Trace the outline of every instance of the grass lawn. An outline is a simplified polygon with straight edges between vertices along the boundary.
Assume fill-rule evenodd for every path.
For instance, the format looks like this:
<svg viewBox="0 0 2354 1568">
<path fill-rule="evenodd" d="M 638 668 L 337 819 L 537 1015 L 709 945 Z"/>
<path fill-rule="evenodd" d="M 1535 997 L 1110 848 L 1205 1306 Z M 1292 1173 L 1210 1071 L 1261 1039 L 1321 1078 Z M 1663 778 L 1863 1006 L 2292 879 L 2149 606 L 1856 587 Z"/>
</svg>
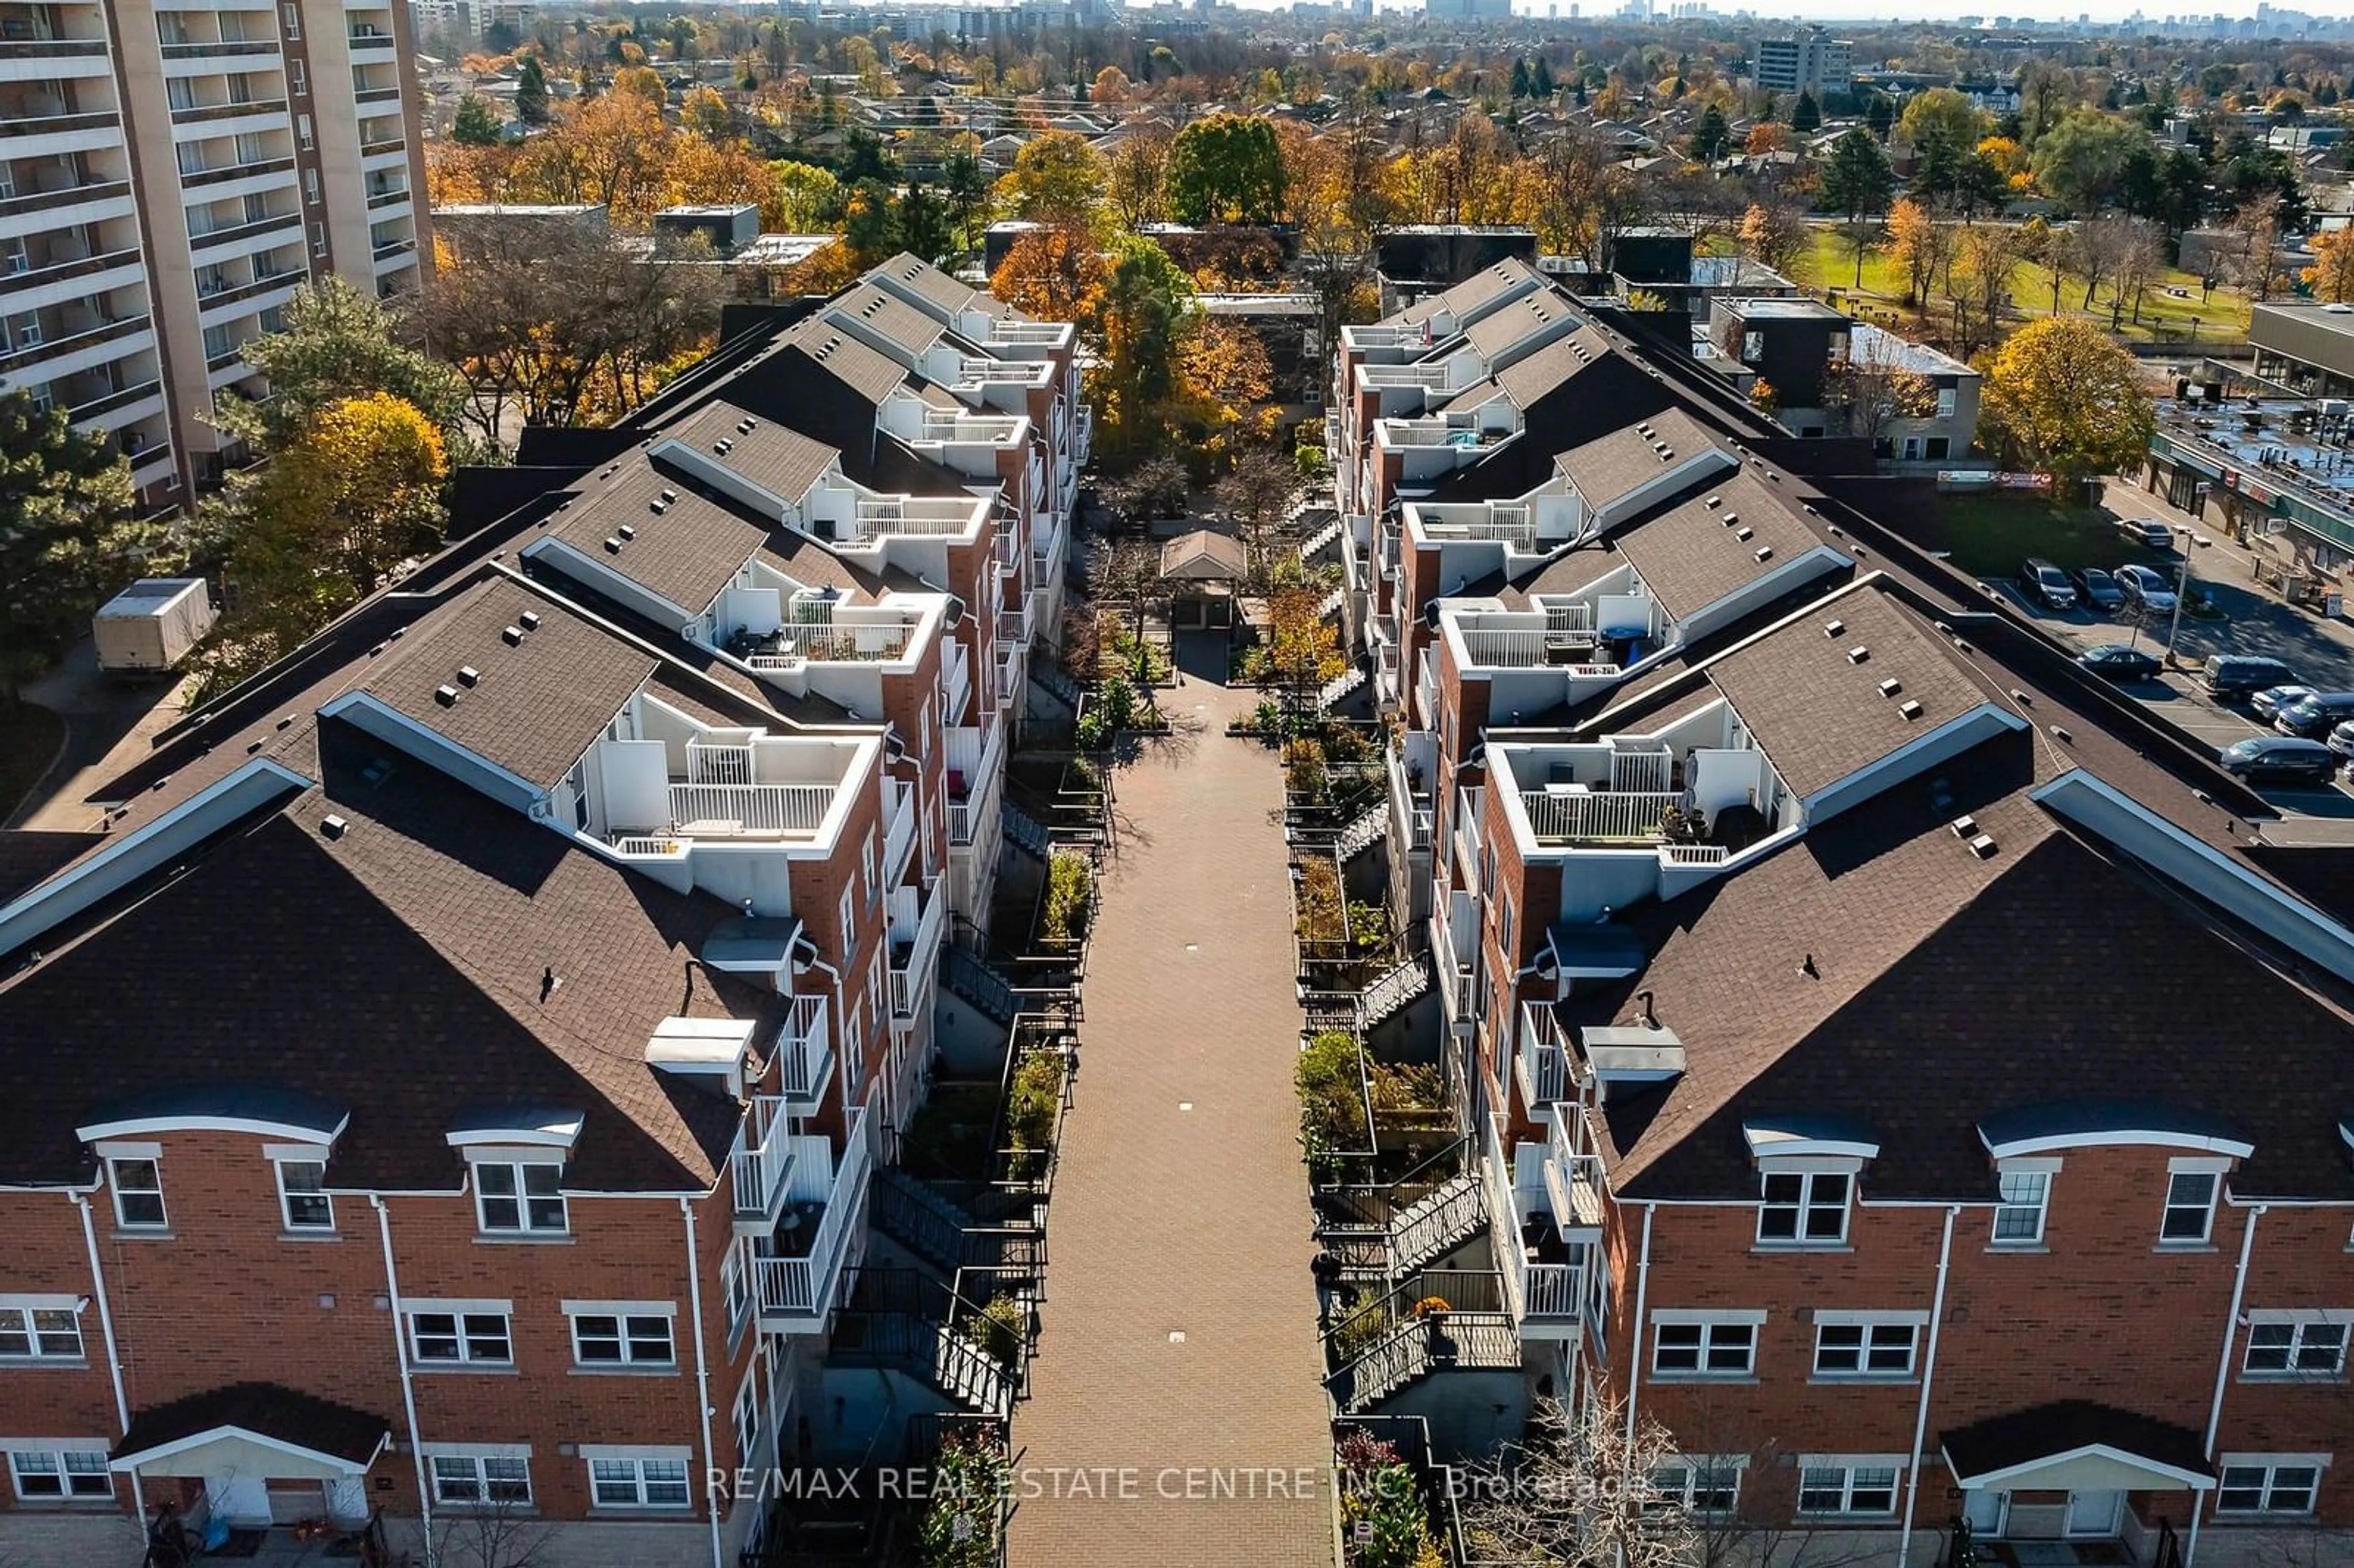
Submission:
<svg viewBox="0 0 2354 1568">
<path fill-rule="evenodd" d="M 52 763 L 65 734 L 64 720 L 49 709 L 21 702 L 5 715 L 5 723 L 0 723 L 0 821 L 14 812 Z"/>
<path fill-rule="evenodd" d="M 2172 344 L 2187 343 L 2196 318 L 2198 343 L 2213 347 L 2244 338 L 2250 320 L 2249 300 L 2238 291 L 2221 288 L 2205 296 L 2197 275 L 2174 269 L 2161 275 L 2145 291 L 2138 323 L 2128 309 L 2117 331 L 2126 340 Z M 1874 249 L 1864 255 L 1861 287 L 1867 316 L 1909 331 L 1922 330 L 1921 312 L 1904 306 L 1905 279 L 1902 270 L 1882 251 Z M 1809 287 L 1855 293 L 1855 259 L 1840 228 L 1827 226 L 1815 228 L 1813 249 L 1794 265 L 1793 280 Z M 2009 281 L 2014 313 L 2030 320 L 2052 313 L 2052 277 L 2051 270 L 2032 261 L 2018 264 Z M 2061 291 L 2061 313 L 2090 317 L 2106 328 L 2111 320 L 2114 291 L 2105 286 L 2096 292 L 2094 309 L 2084 311 L 2082 283 L 2065 281 Z M 1933 309 L 1928 325 L 1933 332 L 1940 323 L 1942 313 Z"/>
<path fill-rule="evenodd" d="M 2056 505 L 2044 498 L 1962 493 L 1939 498 L 1938 519 L 1953 565 L 1978 577 L 2015 577 L 2023 559 L 2037 556 L 2070 571 L 2092 565 L 2110 569 L 2121 564 L 2172 562 L 2176 557 L 2156 554 L 2124 538 L 2112 520 L 2098 509 Z"/>
</svg>

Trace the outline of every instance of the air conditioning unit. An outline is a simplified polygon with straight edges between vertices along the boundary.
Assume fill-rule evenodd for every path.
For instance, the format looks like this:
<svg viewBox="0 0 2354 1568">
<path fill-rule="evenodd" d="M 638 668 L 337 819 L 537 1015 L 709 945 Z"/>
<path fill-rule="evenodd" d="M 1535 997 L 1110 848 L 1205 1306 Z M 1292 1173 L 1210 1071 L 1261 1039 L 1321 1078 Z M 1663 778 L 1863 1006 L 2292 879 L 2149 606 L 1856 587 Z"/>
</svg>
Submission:
<svg viewBox="0 0 2354 1568">
<path fill-rule="evenodd" d="M 1450 1026 L 1451 1034 L 1458 1038 L 1468 1040 L 1474 1036 L 1477 1019 L 1467 1017 L 1455 1020 Z"/>
</svg>

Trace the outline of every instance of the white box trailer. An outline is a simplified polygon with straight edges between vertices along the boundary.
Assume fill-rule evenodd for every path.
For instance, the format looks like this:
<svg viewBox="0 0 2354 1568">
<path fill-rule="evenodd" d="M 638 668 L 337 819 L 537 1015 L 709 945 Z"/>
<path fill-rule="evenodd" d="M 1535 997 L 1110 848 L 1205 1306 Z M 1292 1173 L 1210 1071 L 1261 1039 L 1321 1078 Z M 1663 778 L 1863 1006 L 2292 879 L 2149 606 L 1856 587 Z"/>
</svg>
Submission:
<svg viewBox="0 0 2354 1568">
<path fill-rule="evenodd" d="M 217 615 L 204 578 L 146 578 L 129 586 L 98 610 L 92 622 L 99 668 L 111 673 L 165 672 L 175 669 L 213 626 Z"/>
</svg>

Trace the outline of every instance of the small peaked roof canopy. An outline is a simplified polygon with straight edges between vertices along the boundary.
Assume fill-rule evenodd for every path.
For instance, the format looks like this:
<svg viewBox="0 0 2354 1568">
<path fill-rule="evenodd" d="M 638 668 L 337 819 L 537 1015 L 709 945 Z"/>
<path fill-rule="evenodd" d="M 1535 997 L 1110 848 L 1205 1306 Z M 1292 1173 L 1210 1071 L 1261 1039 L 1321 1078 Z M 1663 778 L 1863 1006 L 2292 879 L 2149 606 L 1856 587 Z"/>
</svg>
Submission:
<svg viewBox="0 0 2354 1568">
<path fill-rule="evenodd" d="M 2035 1154 L 2088 1146 L 2146 1146 L 2168 1147 L 2244 1159 L 2253 1152 L 2253 1145 L 2223 1120 L 2208 1113 L 2156 1101 L 2080 1099 L 2017 1107 L 1985 1117 L 1978 1123 L 1979 1135 L 1990 1156 L 1998 1159 Z"/>
<path fill-rule="evenodd" d="M 2211 1489 L 2216 1483 L 2199 1433 L 2167 1422 L 2091 1401 L 2069 1400 L 2032 1407 L 1943 1432 L 1940 1450 L 1962 1489 L 2059 1489 L 2078 1479 L 2076 1489 Z"/>
<path fill-rule="evenodd" d="M 1247 575 L 1247 556 L 1243 544 L 1232 536 L 1207 529 L 1193 531 L 1166 541 L 1161 551 L 1161 575 L 1163 578 L 1199 581 L 1239 581 Z"/>
<path fill-rule="evenodd" d="M 156 1471 L 157 1465 L 218 1441 L 241 1440 L 280 1452 L 336 1474 L 363 1475 L 391 1442 L 390 1422 L 380 1416 L 270 1383 L 249 1382 L 227 1385 L 137 1411 L 111 1457 L 111 1467 L 116 1471 L 148 1470 L 164 1474 L 183 1473 L 185 1464 Z"/>
</svg>

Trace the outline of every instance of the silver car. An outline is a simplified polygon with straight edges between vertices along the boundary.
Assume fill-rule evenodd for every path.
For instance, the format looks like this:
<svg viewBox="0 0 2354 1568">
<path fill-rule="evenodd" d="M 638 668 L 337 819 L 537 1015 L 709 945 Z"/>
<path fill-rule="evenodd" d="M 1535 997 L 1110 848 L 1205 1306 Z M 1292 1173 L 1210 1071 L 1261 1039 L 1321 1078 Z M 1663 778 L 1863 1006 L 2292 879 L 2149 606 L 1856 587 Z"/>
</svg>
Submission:
<svg viewBox="0 0 2354 1568">
<path fill-rule="evenodd" d="M 2137 608 L 2151 613 L 2171 613 L 2176 608 L 2177 597 L 2168 578 L 2146 566 L 2129 564 L 2117 567 L 2114 575 L 2116 585 L 2124 595 L 2127 609 Z"/>
<path fill-rule="evenodd" d="M 2252 710 L 2258 719 L 2269 724 L 2282 709 L 2294 705 L 2315 694 L 2317 688 L 2301 684 L 2285 684 L 2262 690 L 2254 694 L 2251 700 Z"/>
</svg>

